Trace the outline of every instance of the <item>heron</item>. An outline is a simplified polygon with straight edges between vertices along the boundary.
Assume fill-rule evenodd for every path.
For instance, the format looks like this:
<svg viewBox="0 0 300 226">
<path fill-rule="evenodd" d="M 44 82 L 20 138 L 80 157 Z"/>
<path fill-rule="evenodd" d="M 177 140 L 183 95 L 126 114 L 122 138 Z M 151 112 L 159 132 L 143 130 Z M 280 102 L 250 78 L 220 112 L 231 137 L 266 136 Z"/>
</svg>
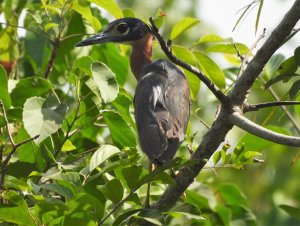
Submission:
<svg viewBox="0 0 300 226">
<path fill-rule="evenodd" d="M 183 71 L 170 61 L 162 59 L 152 61 L 152 50 L 154 37 L 151 29 L 146 23 L 139 19 L 135 18 L 122 18 L 109 23 L 103 32 L 82 41 L 76 44 L 77 47 L 86 46 L 95 44 L 112 43 L 126 44 L 131 46 L 132 50 L 130 58 L 130 64 L 131 70 L 137 81 L 134 98 L 134 114 L 137 127 L 139 142 L 142 150 L 147 156 L 150 163 L 148 168 L 151 173 L 153 163 L 155 167 L 163 165 L 171 161 L 175 155 L 180 145 L 184 140 L 188 123 L 190 111 L 190 90 L 188 82 Z M 145 206 L 149 206 L 149 198 L 150 186 L 148 183 L 146 202 Z"/>
</svg>

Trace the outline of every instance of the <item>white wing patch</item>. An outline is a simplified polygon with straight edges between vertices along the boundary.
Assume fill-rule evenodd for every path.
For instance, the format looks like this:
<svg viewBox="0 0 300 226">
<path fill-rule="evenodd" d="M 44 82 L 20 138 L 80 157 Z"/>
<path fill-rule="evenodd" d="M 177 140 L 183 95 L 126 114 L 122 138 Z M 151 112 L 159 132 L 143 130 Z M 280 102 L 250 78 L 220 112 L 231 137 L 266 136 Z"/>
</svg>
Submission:
<svg viewBox="0 0 300 226">
<path fill-rule="evenodd" d="M 153 108 L 155 108 L 157 102 L 160 96 L 162 91 L 160 86 L 155 86 L 151 89 L 153 89 Z"/>
</svg>

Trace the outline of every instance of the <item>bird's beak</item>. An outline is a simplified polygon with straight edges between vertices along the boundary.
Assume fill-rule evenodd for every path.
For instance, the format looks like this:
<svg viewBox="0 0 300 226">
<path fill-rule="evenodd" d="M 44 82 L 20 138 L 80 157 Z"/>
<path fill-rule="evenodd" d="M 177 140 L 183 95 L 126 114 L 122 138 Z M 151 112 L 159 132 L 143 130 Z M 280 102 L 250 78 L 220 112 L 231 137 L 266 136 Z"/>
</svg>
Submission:
<svg viewBox="0 0 300 226">
<path fill-rule="evenodd" d="M 81 41 L 76 44 L 75 43 L 75 47 L 79 47 L 91 45 L 96 44 L 101 44 L 109 42 L 111 38 L 111 35 L 109 35 L 106 33 L 101 33 L 96 35 Z"/>
</svg>

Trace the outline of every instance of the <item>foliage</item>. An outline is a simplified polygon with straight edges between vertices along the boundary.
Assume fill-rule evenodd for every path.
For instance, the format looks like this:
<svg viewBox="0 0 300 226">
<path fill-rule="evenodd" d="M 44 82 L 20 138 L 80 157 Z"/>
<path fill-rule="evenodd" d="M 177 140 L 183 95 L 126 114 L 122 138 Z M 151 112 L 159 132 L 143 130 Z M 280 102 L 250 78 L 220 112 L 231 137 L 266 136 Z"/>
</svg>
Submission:
<svg viewBox="0 0 300 226">
<path fill-rule="evenodd" d="M 193 102 L 191 120 L 186 141 L 182 146 L 178 156 L 168 165 L 158 168 L 149 174 L 144 157 L 139 148 L 132 107 L 134 83 L 129 71 L 128 48 L 122 45 L 108 44 L 82 48 L 74 48 L 74 44 L 81 40 L 85 34 L 99 32 L 108 23 L 107 12 L 116 18 L 137 13 L 134 8 L 128 8 L 130 4 L 122 9 L 113 0 L 97 1 L 62 0 L 52 1 L 1 1 L 1 12 L 8 24 L 15 25 L 22 12 L 26 11 L 24 26 L 26 30 L 25 36 L 18 39 L 17 26 L 1 26 L 0 31 L 0 77 L 0 85 L 1 115 L 0 119 L 1 185 L 0 222 L 24 225 L 87 225 L 110 224 L 114 225 L 137 224 L 143 220 L 159 225 L 179 224 L 202 225 L 257 225 L 256 212 L 250 199 L 243 192 L 242 186 L 227 182 L 219 182 L 214 173 L 229 169 L 228 176 L 246 168 L 260 167 L 264 160 L 256 159 L 265 150 L 278 148 L 278 146 L 248 134 L 243 135 L 237 145 L 227 143 L 221 145 L 207 165 L 210 173 L 203 172 L 195 182 L 193 187 L 187 189 L 181 200 L 167 212 L 143 208 L 148 182 L 152 183 L 151 201 L 155 203 L 169 184 L 175 183 L 173 179 L 166 171 L 172 168 L 176 170 L 193 162 L 188 161 L 188 147 L 192 151 L 197 147 L 203 131 L 199 130 L 199 115 L 211 120 L 216 107 L 215 99 L 209 103 L 212 107 L 202 110 L 208 103 L 200 103 L 200 81 L 190 73 L 186 72 L 191 88 Z M 191 46 L 180 45 L 183 39 L 194 26 L 199 26 L 200 21 L 191 15 L 175 22 L 168 28 L 165 22 L 168 18 L 162 11 L 156 9 L 153 13 L 157 21 L 170 30 L 170 39 L 175 42 L 172 47 L 174 54 L 183 61 L 201 69 L 215 85 L 225 92 L 234 82 L 241 63 L 238 53 L 246 56 L 249 52 L 249 47 L 242 43 L 233 43 L 232 39 L 227 39 L 214 34 L 199 35 Z M 299 78 L 300 54 L 299 46 L 292 56 L 274 55 L 268 63 L 254 89 L 259 95 L 250 97 L 251 100 L 261 100 L 265 95 L 267 99 L 272 99 L 263 88 L 270 90 L 281 82 L 288 84 L 283 99 L 299 99 L 300 82 Z M 298 129 L 289 124 L 284 113 L 277 113 L 275 108 L 256 118 L 273 130 L 291 133 Z M 298 220 L 299 209 L 282 202 L 279 207 Z M 229 67 L 223 69 L 212 55 L 217 54 L 224 56 Z M 256 28 L 264 1 L 260 1 L 257 17 Z M 274 126 L 278 117 L 281 121 L 279 126 Z M 282 131 L 285 125 L 289 125 L 289 131 Z M 299 108 L 295 108 L 296 114 L 300 115 Z M 288 222 L 294 222 L 289 217 Z"/>
</svg>

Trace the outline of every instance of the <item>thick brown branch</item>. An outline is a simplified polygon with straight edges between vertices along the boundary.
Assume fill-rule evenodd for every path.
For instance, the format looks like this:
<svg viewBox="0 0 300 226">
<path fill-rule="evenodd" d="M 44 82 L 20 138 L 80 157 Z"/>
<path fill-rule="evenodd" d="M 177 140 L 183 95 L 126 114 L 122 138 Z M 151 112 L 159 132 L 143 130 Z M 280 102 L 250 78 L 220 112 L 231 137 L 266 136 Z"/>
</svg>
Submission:
<svg viewBox="0 0 300 226">
<path fill-rule="evenodd" d="M 257 111 L 263 108 L 278 106 L 282 106 L 295 105 L 300 105 L 300 101 L 279 101 L 277 102 L 269 102 L 257 104 L 250 105 L 246 105 L 243 109 L 244 113 L 245 112 Z"/>
<path fill-rule="evenodd" d="M 170 60 L 174 63 L 189 71 L 195 75 L 207 86 L 220 102 L 226 102 L 226 95 L 213 84 L 212 81 L 199 70 L 191 65 L 184 62 L 179 59 L 173 54 L 169 44 L 165 42 L 163 38 L 160 34 L 152 18 L 148 18 L 151 24 L 152 30 L 153 35 L 155 36 L 159 43 L 161 47 L 161 48 Z"/>
<path fill-rule="evenodd" d="M 241 105 L 244 101 L 252 85 L 263 69 L 263 68 L 267 62 L 279 47 L 284 43 L 285 39 L 289 36 L 297 22 L 300 18 L 300 0 L 296 0 L 294 4 L 291 8 L 287 13 L 280 23 L 274 30 L 270 36 L 259 50 L 252 60 L 251 60 L 246 69 L 239 78 L 236 82 L 229 96 L 233 101 L 237 105 Z"/>
</svg>

